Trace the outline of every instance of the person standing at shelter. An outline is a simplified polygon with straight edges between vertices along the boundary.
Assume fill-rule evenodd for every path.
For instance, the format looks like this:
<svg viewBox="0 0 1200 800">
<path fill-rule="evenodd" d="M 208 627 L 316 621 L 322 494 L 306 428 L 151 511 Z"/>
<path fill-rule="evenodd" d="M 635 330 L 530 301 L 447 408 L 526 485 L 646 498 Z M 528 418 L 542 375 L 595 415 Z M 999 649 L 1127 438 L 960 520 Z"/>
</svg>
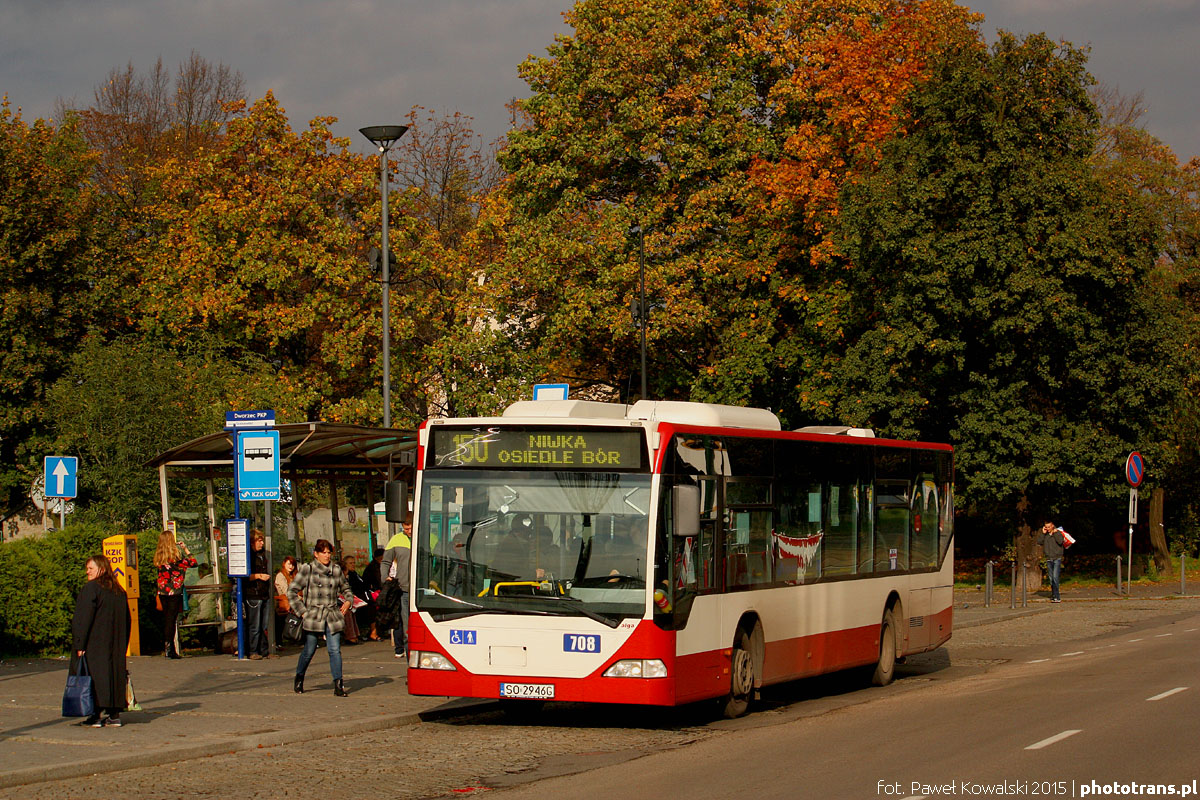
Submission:
<svg viewBox="0 0 1200 800">
<path fill-rule="evenodd" d="M 342 678 L 341 636 L 344 625 L 344 615 L 351 607 L 352 595 L 349 584 L 339 565 L 333 562 L 333 545 L 327 540 L 319 538 L 314 547 L 314 561 L 301 565 L 295 578 L 288 587 L 287 598 L 292 610 L 301 617 L 304 634 L 304 643 L 294 678 L 294 692 L 303 694 L 305 673 L 317 649 L 319 635 L 325 635 L 335 696 L 347 697 Z"/>
<path fill-rule="evenodd" d="M 86 658 L 88 670 L 93 680 L 96 711 L 79 724 L 91 727 L 121 727 L 120 713 L 127 706 L 126 695 L 127 675 L 126 658 L 130 629 L 130 616 L 127 596 L 117 580 L 108 559 L 101 554 L 86 559 L 85 568 L 88 581 L 79 594 L 72 622 L 72 655 L 70 669 L 72 674 L 76 673 L 79 659 Z M 100 719 L 102 710 L 107 718 Z"/>
<path fill-rule="evenodd" d="M 198 562 L 191 555 L 186 545 L 177 543 L 175 534 L 168 530 L 164 530 L 159 537 L 153 562 L 157 570 L 157 604 L 164 616 L 164 655 L 169 658 L 177 659 L 182 657 L 176 647 L 178 620 L 182 607 L 183 599 L 182 595 L 187 569 L 198 566 Z"/>
<path fill-rule="evenodd" d="M 1038 543 L 1042 546 L 1048 567 L 1048 574 L 1051 586 L 1052 603 L 1060 603 L 1060 579 L 1062 563 L 1065 551 L 1064 538 L 1062 530 L 1057 528 L 1053 522 L 1046 521 L 1038 538 Z"/>
<path fill-rule="evenodd" d="M 267 635 L 269 616 L 271 612 L 271 579 L 269 557 L 265 550 L 265 537 L 262 531 L 256 529 L 251 532 L 252 544 L 250 572 L 245 584 L 243 598 L 244 615 L 248 628 L 248 636 L 246 648 L 249 652 L 249 658 L 257 660 L 270 656 Z"/>
<path fill-rule="evenodd" d="M 293 582 L 297 573 L 297 560 L 292 556 L 286 556 L 283 560 L 279 571 L 274 578 L 276 629 L 276 645 L 282 645 L 283 623 L 291 609 L 287 599 L 288 586 Z"/>
<path fill-rule="evenodd" d="M 410 519 L 402 523 L 401 529 L 387 543 L 380 567 L 381 575 L 387 575 L 389 580 L 394 580 L 399 590 L 399 606 L 398 621 L 392 633 L 395 658 L 404 658 L 407 654 L 407 638 L 409 606 L 412 520 Z"/>
</svg>

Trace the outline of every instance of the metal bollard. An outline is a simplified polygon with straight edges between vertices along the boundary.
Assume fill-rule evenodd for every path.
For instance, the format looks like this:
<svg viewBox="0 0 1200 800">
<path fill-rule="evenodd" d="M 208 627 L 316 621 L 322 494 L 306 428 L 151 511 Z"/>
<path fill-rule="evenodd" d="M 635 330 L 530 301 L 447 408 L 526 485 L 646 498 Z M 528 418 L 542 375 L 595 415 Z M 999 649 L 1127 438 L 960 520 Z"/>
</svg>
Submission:
<svg viewBox="0 0 1200 800">
<path fill-rule="evenodd" d="M 1119 554 L 1116 558 L 1116 574 L 1117 578 L 1116 585 L 1116 591 L 1118 595 L 1123 594 L 1122 585 L 1122 559 Z"/>
<path fill-rule="evenodd" d="M 1181 552 L 1180 561 L 1180 594 L 1182 595 L 1186 594 L 1186 554 Z"/>
<path fill-rule="evenodd" d="M 1027 591 L 1027 565 L 1022 563 L 1021 576 L 1022 600 L 1022 608 L 1028 608 Z"/>
<path fill-rule="evenodd" d="M 985 589 L 984 608 L 990 608 L 992 599 L 993 587 L 993 562 L 989 559 L 985 565 Z"/>
<path fill-rule="evenodd" d="M 1017 583 L 1016 580 L 1016 562 L 1014 559 L 1011 563 L 1010 599 L 1010 609 L 1015 609 L 1015 600 Z"/>
</svg>

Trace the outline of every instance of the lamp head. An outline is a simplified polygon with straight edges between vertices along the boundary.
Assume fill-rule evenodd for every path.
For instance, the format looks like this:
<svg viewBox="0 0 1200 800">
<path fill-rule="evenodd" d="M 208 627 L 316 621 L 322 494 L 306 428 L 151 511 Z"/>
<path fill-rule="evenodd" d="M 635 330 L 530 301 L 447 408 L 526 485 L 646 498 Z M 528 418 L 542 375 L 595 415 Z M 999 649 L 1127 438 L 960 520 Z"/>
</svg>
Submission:
<svg viewBox="0 0 1200 800">
<path fill-rule="evenodd" d="M 408 130 L 408 126 L 398 125 L 380 125 L 378 126 L 368 126 L 360 129 L 360 132 L 369 140 L 378 146 L 383 149 L 387 149 Z"/>
</svg>

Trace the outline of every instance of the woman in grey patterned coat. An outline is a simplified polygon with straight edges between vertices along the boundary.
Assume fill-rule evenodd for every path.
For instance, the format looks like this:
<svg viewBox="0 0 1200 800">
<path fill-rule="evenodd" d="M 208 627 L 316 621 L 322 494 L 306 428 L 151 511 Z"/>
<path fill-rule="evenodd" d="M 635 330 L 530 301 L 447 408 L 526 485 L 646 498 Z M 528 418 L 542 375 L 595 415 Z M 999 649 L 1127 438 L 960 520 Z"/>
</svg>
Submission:
<svg viewBox="0 0 1200 800">
<path fill-rule="evenodd" d="M 352 594 L 349 584 L 339 565 L 332 561 L 333 547 L 329 541 L 320 538 L 314 548 L 315 561 L 301 565 L 287 592 L 288 601 L 293 611 L 301 617 L 304 634 L 304 645 L 298 662 L 294 680 L 294 691 L 302 694 L 305 673 L 317 649 L 319 635 L 325 634 L 335 695 L 342 697 L 347 696 L 342 680 L 341 635 L 344 625 L 344 614 L 351 607 Z"/>
</svg>

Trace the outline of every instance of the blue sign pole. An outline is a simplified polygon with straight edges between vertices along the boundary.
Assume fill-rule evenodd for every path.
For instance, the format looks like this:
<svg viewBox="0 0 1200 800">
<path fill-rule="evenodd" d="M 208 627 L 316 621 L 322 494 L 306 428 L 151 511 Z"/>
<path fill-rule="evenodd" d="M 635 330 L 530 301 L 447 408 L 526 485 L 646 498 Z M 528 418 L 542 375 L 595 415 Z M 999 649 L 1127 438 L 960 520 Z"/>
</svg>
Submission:
<svg viewBox="0 0 1200 800">
<path fill-rule="evenodd" d="M 271 429 L 275 422 L 275 412 L 271 410 L 227 411 L 225 430 L 233 432 L 234 492 L 234 517 L 240 520 L 240 500 L 279 500 L 279 433 Z M 238 648 L 238 659 L 245 659 L 245 635 L 243 595 L 245 571 L 236 581 Z M 246 539 L 248 565 L 253 556 L 252 539 Z M 244 434 L 253 435 L 250 447 L 245 442 Z M 246 498 L 242 497 L 244 484 L 247 488 Z"/>
<path fill-rule="evenodd" d="M 236 578 L 235 599 L 237 610 L 236 618 L 237 622 L 237 656 L 239 660 L 245 659 L 245 636 L 243 594 L 244 586 L 244 577 L 239 576 Z M 233 437 L 234 441 L 233 459 L 235 464 L 234 475 L 234 517 L 241 520 L 237 464 L 239 460 L 238 450 L 240 443 L 240 437 L 235 433 Z M 227 547 L 229 542 L 227 536 Z"/>
</svg>

